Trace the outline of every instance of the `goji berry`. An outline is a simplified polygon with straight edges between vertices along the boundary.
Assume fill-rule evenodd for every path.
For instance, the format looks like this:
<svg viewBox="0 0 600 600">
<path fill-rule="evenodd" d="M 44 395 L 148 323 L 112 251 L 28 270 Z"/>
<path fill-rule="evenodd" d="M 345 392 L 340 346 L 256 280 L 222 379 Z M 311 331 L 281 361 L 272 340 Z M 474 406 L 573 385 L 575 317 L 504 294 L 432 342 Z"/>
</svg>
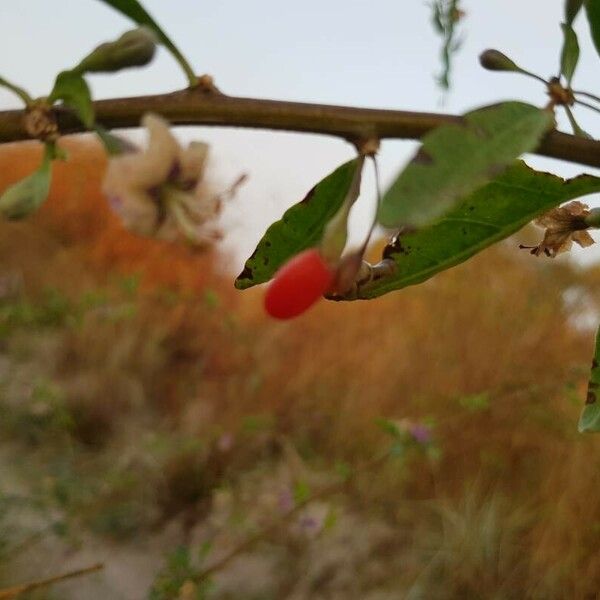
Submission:
<svg viewBox="0 0 600 600">
<path fill-rule="evenodd" d="M 300 253 L 287 262 L 277 271 L 270 286 L 265 295 L 265 308 L 268 314 L 275 318 L 282 319 L 292 318 L 302 313 L 312 306 L 320 297 L 330 289 L 334 279 L 334 271 L 323 258 L 317 249 L 311 248 Z"/>
</svg>

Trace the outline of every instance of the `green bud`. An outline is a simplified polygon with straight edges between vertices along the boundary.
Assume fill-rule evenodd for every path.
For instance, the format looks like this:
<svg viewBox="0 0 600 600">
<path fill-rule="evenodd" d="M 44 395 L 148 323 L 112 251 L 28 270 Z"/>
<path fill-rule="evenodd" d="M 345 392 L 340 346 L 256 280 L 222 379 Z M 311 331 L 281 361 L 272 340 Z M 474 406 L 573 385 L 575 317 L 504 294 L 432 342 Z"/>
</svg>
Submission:
<svg viewBox="0 0 600 600">
<path fill-rule="evenodd" d="M 113 72 L 132 67 L 143 66 L 149 63 L 154 55 L 157 43 L 157 38 L 153 31 L 145 27 L 141 27 L 125 33 L 115 41 L 103 43 L 82 60 L 74 70 L 80 73 L 93 72 Z"/>
<path fill-rule="evenodd" d="M 590 210 L 588 215 L 584 219 L 585 223 L 592 228 L 600 228 L 600 208 L 595 208 Z"/>
<path fill-rule="evenodd" d="M 521 68 L 503 53 L 494 49 L 487 49 L 479 57 L 479 62 L 485 69 L 495 71 L 503 71 L 522 72 Z"/>
<path fill-rule="evenodd" d="M 53 152 L 47 145 L 44 158 L 42 164 L 35 172 L 6 189 L 0 197 L 0 214 L 8 219 L 20 219 L 25 217 L 37 210 L 40 205 L 46 200 L 49 192 L 51 180 L 51 156 Z"/>
</svg>

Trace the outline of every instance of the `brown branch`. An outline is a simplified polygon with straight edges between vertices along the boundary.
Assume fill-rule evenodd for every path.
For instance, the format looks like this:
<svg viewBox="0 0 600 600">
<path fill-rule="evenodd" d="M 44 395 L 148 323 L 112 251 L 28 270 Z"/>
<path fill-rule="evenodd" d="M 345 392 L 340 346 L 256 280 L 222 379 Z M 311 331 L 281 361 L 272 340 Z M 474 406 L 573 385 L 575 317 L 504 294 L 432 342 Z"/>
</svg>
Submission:
<svg viewBox="0 0 600 600">
<path fill-rule="evenodd" d="M 48 578 L 0 590 L 0 600 L 14 600 L 28 592 L 45 587 L 77 577 L 89 574 L 101 570 L 104 566 L 99 563 L 91 566 Z"/>
<path fill-rule="evenodd" d="M 215 90 L 200 87 L 167 94 L 95 101 L 94 105 L 98 122 L 110 129 L 138 127 L 141 115 L 149 111 L 156 111 L 176 125 L 199 125 L 254 128 L 292 131 L 336 136 L 357 144 L 368 138 L 420 139 L 427 132 L 440 125 L 461 122 L 461 117 L 449 115 L 314 104 L 234 97 L 222 94 Z M 541 155 L 600 168 L 600 142 L 555 131 L 546 134 L 535 153 Z M 0 143 L 29 139 L 23 122 L 24 110 L 0 111 Z M 83 132 L 85 128 L 70 111 L 58 108 L 56 112 L 60 133 Z"/>
</svg>

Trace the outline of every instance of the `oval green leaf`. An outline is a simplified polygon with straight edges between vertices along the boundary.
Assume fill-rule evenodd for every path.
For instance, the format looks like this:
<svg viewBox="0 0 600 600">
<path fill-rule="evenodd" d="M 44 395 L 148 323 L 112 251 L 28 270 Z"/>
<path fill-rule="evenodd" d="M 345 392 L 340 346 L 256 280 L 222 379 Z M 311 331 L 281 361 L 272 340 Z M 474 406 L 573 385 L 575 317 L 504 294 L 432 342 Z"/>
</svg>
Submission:
<svg viewBox="0 0 600 600">
<path fill-rule="evenodd" d="M 384 195 L 378 215 L 379 222 L 386 227 L 420 227 L 428 224 L 444 214 L 463 198 L 495 177 L 522 154 L 535 148 L 542 136 L 553 124 L 552 113 L 521 102 L 507 102 L 466 113 L 463 123 L 441 126 L 430 132 L 423 138 L 421 148 Z"/>
<path fill-rule="evenodd" d="M 598 54 L 600 55 L 600 0 L 585 0 L 585 7 L 592 38 Z"/>
<path fill-rule="evenodd" d="M 293 256 L 306 249 L 317 245 L 321 240 L 328 222 L 338 213 L 352 186 L 358 168 L 362 168 L 363 158 L 356 158 L 342 165 L 318 183 L 306 196 L 303 200 L 286 211 L 281 219 L 270 226 L 250 258 L 246 261 L 244 269 L 235 282 L 235 288 L 245 289 L 267 281 L 273 276 L 280 266 Z"/>
<path fill-rule="evenodd" d="M 561 54 L 561 72 L 565 77 L 569 86 L 570 86 L 579 58 L 580 50 L 576 33 L 570 25 L 563 23 L 561 26 L 564 38 Z"/>
<path fill-rule="evenodd" d="M 465 199 L 441 220 L 423 229 L 402 235 L 396 244 L 387 247 L 383 255 L 394 261 L 395 268 L 394 272 L 359 288 L 350 299 L 364 299 L 377 297 L 389 292 L 420 283 L 439 273 L 464 261 L 492 244 L 509 236 L 540 215 L 562 203 L 592 193 L 600 192 L 600 178 L 584 175 L 568 180 L 547 173 L 537 172 L 521 162 L 517 162 L 496 179 L 478 190 Z"/>
<path fill-rule="evenodd" d="M 42 163 L 36 171 L 6 189 L 0 197 L 0 215 L 8 219 L 17 220 L 25 217 L 34 212 L 46 199 L 49 193 L 51 181 L 51 159 L 55 152 L 53 147 L 47 146 Z"/>
<path fill-rule="evenodd" d="M 92 128 L 95 121 L 94 112 L 90 90 L 85 80 L 81 74 L 70 70 L 61 72 L 57 75 L 53 89 L 49 97 L 49 102 L 54 102 L 60 100 L 68 107 L 74 110 L 79 118 L 86 127 Z"/>
</svg>

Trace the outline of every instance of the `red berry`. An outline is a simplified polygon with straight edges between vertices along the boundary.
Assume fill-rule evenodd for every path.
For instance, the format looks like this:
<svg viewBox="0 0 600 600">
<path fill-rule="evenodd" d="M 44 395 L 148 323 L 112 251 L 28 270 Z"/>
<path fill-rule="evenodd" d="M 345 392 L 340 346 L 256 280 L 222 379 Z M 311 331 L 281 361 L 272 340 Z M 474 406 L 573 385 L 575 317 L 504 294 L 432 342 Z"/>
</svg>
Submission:
<svg viewBox="0 0 600 600">
<path fill-rule="evenodd" d="M 332 285 L 334 277 L 334 272 L 316 249 L 312 248 L 304 251 L 294 257 L 281 267 L 275 275 L 273 280 L 266 293 L 265 300 L 265 308 L 268 314 L 275 318 L 286 319 L 294 317 L 302 313 L 312 306 Z"/>
</svg>

